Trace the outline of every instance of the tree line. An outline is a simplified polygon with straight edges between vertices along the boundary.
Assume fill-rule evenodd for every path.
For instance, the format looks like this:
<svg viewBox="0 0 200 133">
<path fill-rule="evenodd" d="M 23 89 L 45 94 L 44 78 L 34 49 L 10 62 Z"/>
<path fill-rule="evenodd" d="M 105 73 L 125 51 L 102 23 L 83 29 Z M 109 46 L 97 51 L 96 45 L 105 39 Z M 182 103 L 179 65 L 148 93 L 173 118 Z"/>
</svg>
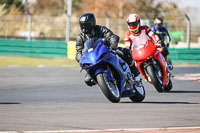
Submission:
<svg viewBox="0 0 200 133">
<path fill-rule="evenodd" d="M 154 19 L 157 15 L 163 17 L 167 19 L 173 20 L 178 16 L 182 15 L 181 11 L 178 7 L 176 3 L 165 2 L 167 1 L 165 0 L 161 1 L 153 0 L 72 0 L 72 15 L 77 17 L 86 12 L 90 12 L 94 13 L 96 17 L 100 17 L 101 18 L 107 16 L 111 18 L 127 18 L 128 14 L 135 13 L 139 14 L 142 18 L 150 19 Z M 58 16 L 63 14 L 66 13 L 67 9 L 67 0 L 35 0 L 35 2 L 31 3 L 27 0 L 21 1 L 23 0 L 1 0 L 0 5 L 3 6 L 3 9 L 5 13 L 4 15 L 14 15 L 25 14 L 28 12 L 27 11 L 33 15 L 41 15 Z"/>
</svg>

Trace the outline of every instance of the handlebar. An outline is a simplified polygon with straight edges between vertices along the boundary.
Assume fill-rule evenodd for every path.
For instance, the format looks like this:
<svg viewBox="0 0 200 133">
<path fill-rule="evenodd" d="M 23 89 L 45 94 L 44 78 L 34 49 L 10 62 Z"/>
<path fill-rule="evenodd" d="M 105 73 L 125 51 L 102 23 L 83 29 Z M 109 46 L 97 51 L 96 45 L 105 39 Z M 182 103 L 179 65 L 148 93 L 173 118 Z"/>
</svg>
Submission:
<svg viewBox="0 0 200 133">
<path fill-rule="evenodd" d="M 160 31 L 155 33 L 158 35 L 161 34 L 159 35 L 164 35 L 164 39 L 166 36 L 166 42 L 167 40 L 166 44 L 169 44 L 170 42 L 169 36 L 168 36 L 166 32 L 160 32 Z"/>
</svg>

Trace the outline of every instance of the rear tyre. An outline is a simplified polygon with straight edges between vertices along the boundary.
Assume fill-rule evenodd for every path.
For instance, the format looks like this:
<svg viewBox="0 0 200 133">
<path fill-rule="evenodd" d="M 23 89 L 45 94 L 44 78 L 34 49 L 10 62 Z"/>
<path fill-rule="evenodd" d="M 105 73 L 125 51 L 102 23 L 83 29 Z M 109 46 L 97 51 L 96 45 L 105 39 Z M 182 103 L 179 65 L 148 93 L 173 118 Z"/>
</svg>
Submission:
<svg viewBox="0 0 200 133">
<path fill-rule="evenodd" d="M 101 73 L 96 76 L 98 84 L 106 98 L 111 102 L 114 103 L 118 103 L 120 100 L 120 94 L 117 84 L 115 83 L 116 81 L 113 77 L 113 81 L 109 81 L 107 73 Z"/>
<path fill-rule="evenodd" d="M 172 87 L 173 87 L 171 79 L 169 79 L 169 82 L 167 86 L 165 88 L 164 86 L 164 91 L 167 92 L 171 91 Z"/>
<path fill-rule="evenodd" d="M 164 90 L 164 88 L 162 84 L 162 81 L 158 75 L 157 71 L 155 69 L 152 65 L 149 65 L 149 67 L 148 65 L 146 69 L 148 74 L 151 79 L 151 81 L 154 86 L 158 92 L 163 92 Z"/>
</svg>

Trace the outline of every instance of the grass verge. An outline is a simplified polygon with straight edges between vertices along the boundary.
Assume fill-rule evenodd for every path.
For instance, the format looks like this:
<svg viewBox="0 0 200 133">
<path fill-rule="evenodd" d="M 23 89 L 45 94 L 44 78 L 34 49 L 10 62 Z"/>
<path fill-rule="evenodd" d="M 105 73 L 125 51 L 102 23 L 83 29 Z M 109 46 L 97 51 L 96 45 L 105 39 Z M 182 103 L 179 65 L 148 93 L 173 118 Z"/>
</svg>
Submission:
<svg viewBox="0 0 200 133">
<path fill-rule="evenodd" d="M 71 65 L 75 65 L 79 66 L 79 65 L 75 60 L 65 59 L 57 59 L 41 58 L 36 58 L 24 57 L 20 57 L 4 56 L 0 56 L 0 66 L 37 66 L 41 65 L 46 66 L 56 66 Z M 200 67 L 200 64 L 194 64 L 182 63 L 178 63 L 174 62 L 173 65 L 175 67 Z"/>
<path fill-rule="evenodd" d="M 16 57 L 4 56 L 0 56 L 0 66 L 36 66 L 40 65 L 49 66 L 54 66 L 71 65 L 78 65 L 78 64 L 75 60 L 63 59 L 53 59 L 41 58 L 37 58 L 21 57 Z"/>
</svg>

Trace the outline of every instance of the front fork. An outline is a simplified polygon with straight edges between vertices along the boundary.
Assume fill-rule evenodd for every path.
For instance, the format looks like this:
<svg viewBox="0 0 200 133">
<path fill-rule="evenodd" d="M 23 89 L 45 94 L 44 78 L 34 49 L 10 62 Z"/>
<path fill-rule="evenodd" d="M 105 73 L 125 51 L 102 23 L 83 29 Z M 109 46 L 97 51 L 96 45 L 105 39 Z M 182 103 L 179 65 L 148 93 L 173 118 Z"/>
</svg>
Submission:
<svg viewBox="0 0 200 133">
<path fill-rule="evenodd" d="M 139 68 L 140 73 L 143 75 L 146 81 L 151 83 L 151 80 L 149 76 L 148 75 L 147 71 L 146 70 L 147 66 L 151 65 L 156 69 L 154 70 L 159 70 L 158 72 L 158 76 L 161 77 L 162 77 L 162 73 L 161 72 L 159 66 L 155 60 L 153 59 L 148 59 L 150 60 L 146 60 L 145 62 L 140 62 L 136 63 L 137 67 L 138 68 Z"/>
<path fill-rule="evenodd" d="M 152 58 L 153 64 L 153 65 L 158 74 L 158 77 L 161 78 L 162 76 L 161 70 L 157 62 L 153 59 Z"/>
</svg>

